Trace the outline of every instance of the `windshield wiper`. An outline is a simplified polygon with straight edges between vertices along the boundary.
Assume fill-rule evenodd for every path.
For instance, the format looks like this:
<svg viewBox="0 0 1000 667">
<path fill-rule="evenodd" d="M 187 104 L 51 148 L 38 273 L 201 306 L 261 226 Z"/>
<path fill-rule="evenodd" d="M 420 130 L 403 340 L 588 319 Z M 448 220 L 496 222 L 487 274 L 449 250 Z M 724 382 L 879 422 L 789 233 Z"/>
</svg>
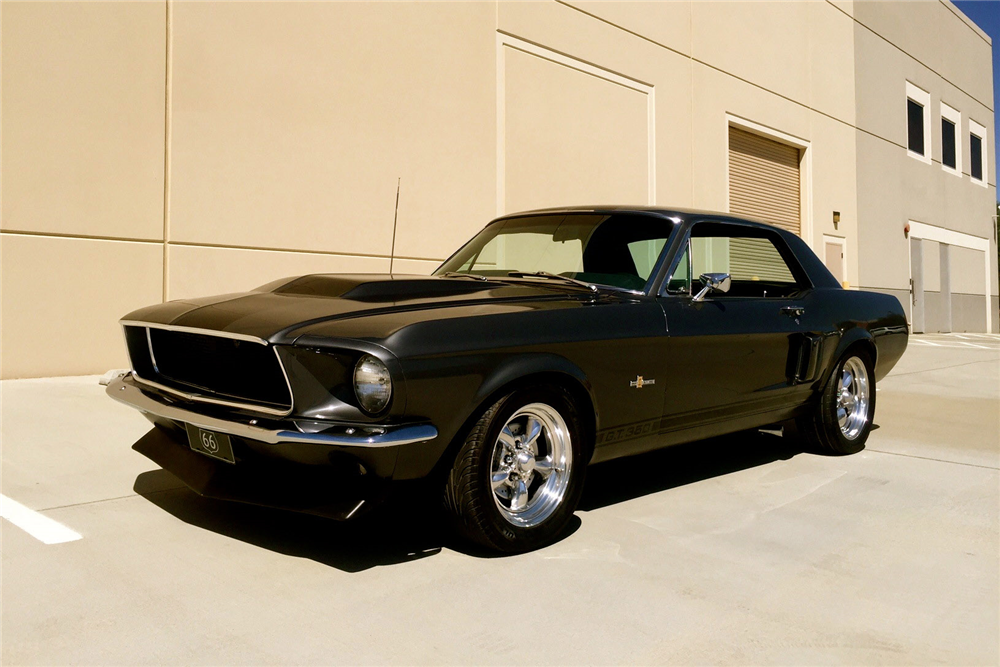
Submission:
<svg viewBox="0 0 1000 667">
<path fill-rule="evenodd" d="M 511 271 L 507 273 L 507 277 L 534 277 L 555 280 L 581 287 L 596 293 L 599 289 L 597 285 L 589 283 L 583 281 L 553 273 L 544 271 L 529 272 L 515 271 Z"/>
<path fill-rule="evenodd" d="M 535 277 L 558 280 L 567 284 L 583 287 L 593 292 L 608 291 L 636 295 L 643 295 L 644 291 L 599 283 L 589 283 L 576 279 L 545 271 L 531 272 L 512 271 L 507 273 L 508 277 Z"/>
<path fill-rule="evenodd" d="M 582 288 L 595 293 L 605 290 L 630 294 L 644 294 L 641 291 L 610 285 L 588 283 L 580 280 L 545 271 L 528 272 L 522 271 L 508 271 L 506 277 L 515 278 L 539 278 L 557 281 Z M 479 274 L 449 271 L 439 275 L 439 277 L 468 279 L 487 282 L 494 281 L 503 282 L 504 276 L 488 277 Z"/>
<path fill-rule="evenodd" d="M 462 278 L 471 279 L 479 281 L 490 281 L 487 277 L 482 275 L 470 273 L 454 272 L 445 272 L 444 274 L 440 274 L 441 277 L 452 278 Z"/>
</svg>

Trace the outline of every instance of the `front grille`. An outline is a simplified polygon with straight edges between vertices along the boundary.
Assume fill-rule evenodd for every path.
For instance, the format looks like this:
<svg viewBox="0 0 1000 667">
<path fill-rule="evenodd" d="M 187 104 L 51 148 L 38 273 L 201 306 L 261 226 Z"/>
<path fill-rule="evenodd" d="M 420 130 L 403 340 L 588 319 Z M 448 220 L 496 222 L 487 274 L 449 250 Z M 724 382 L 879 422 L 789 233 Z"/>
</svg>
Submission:
<svg viewBox="0 0 1000 667">
<path fill-rule="evenodd" d="M 156 378 L 147 378 L 182 390 L 206 392 L 225 399 L 287 409 L 291 408 L 291 397 L 286 379 L 274 349 L 270 345 L 213 335 L 149 328 L 148 335 Z"/>
</svg>

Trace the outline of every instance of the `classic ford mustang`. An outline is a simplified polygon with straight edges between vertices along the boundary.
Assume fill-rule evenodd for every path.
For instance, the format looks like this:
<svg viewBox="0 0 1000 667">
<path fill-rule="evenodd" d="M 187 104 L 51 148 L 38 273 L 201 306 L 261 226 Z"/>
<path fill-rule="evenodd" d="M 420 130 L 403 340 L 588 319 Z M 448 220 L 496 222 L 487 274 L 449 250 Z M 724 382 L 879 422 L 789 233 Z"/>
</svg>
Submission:
<svg viewBox="0 0 1000 667">
<path fill-rule="evenodd" d="M 518 553 L 556 540 L 577 507 L 588 465 L 677 443 L 788 422 L 810 447 L 842 455 L 862 450 L 871 428 L 876 402 L 875 384 L 894 366 L 907 345 L 907 324 L 900 303 L 893 296 L 843 289 L 799 236 L 769 225 L 709 212 L 614 206 L 539 210 L 496 218 L 429 276 L 377 275 L 313 275 L 276 281 L 246 293 L 168 302 L 135 311 L 121 321 L 132 369 L 108 385 L 110 396 L 139 410 L 156 426 L 133 447 L 204 495 L 344 518 L 354 517 L 398 490 L 434 497 L 461 534 L 493 550 Z"/>
</svg>

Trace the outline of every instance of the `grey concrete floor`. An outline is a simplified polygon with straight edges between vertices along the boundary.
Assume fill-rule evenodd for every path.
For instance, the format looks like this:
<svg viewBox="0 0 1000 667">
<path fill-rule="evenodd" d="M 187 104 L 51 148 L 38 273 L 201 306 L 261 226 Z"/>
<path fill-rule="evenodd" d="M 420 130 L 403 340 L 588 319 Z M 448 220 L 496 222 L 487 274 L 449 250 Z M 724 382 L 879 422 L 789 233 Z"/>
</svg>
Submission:
<svg viewBox="0 0 1000 667">
<path fill-rule="evenodd" d="M 1000 337 L 917 336 L 895 371 L 879 386 L 876 424 L 866 450 L 852 457 L 830 457 L 801 452 L 791 438 L 744 435 L 695 443 L 592 468 L 573 534 L 549 548 L 517 557 L 491 558 L 470 552 L 439 531 L 423 529 L 399 512 L 356 525 L 201 499 L 128 447 L 148 429 L 143 417 L 105 397 L 94 377 L 2 382 L 2 494 L 81 534 L 77 541 L 48 545 L 2 520 L 2 664 L 621 664 L 997 664 L 1000 554 Z"/>
</svg>

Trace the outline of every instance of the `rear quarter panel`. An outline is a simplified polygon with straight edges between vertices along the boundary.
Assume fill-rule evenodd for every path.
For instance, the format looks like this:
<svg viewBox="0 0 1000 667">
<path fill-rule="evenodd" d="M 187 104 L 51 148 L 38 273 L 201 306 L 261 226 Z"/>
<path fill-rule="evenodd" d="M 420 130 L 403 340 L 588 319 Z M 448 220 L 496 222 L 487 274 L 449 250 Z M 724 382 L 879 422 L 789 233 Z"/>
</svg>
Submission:
<svg viewBox="0 0 1000 667">
<path fill-rule="evenodd" d="M 859 290 L 829 289 L 823 291 L 823 299 L 839 333 L 836 345 L 824 351 L 826 371 L 822 378 L 824 382 L 836 363 L 849 347 L 861 341 L 875 346 L 875 380 L 882 380 L 893 368 L 905 351 L 908 339 L 908 328 L 903 308 L 898 299 L 891 295 Z"/>
<path fill-rule="evenodd" d="M 903 307 L 895 296 L 875 292 L 843 289 L 827 268 L 807 244 L 799 236 L 780 229 L 779 234 L 783 237 L 813 285 L 818 299 L 822 305 L 824 319 L 829 319 L 833 324 L 835 345 L 825 345 L 823 350 L 826 372 L 822 374 L 818 387 L 822 387 L 836 362 L 850 346 L 860 341 L 867 341 L 876 347 L 875 372 L 876 380 L 884 378 L 891 370 L 905 351 L 908 335 L 908 328 Z"/>
</svg>

